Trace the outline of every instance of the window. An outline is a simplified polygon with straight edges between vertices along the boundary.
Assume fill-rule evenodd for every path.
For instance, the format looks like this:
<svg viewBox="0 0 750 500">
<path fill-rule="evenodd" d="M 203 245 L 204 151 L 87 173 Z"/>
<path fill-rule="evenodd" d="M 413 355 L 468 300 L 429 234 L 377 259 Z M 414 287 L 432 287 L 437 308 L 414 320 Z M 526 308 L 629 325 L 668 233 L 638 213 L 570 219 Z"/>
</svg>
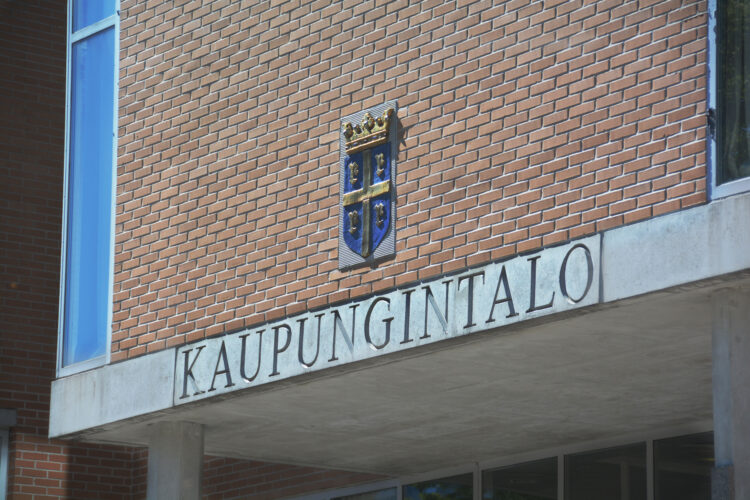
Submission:
<svg viewBox="0 0 750 500">
<path fill-rule="evenodd" d="M 710 33 L 712 80 L 710 106 L 714 110 L 715 136 L 711 154 L 714 173 L 712 177 L 713 197 L 720 197 L 750 190 L 750 0 L 713 0 L 711 10 L 716 15 L 711 17 Z"/>
<path fill-rule="evenodd" d="M 116 118 L 116 81 L 119 23 L 116 0 L 69 0 L 66 120 L 66 165 L 64 209 L 58 373 L 62 375 L 106 362 L 111 325 L 114 195 L 115 173 L 114 169 Z"/>
<path fill-rule="evenodd" d="M 654 441 L 654 464 L 655 500 L 702 500 L 711 498 L 711 474 L 714 464 L 713 434 L 709 433 L 696 434 Z"/>
<path fill-rule="evenodd" d="M 381 481 L 381 482 L 342 488 L 337 490 L 326 491 L 294 497 L 295 500 L 401 500 L 399 497 L 399 482 L 394 480 Z"/>
<path fill-rule="evenodd" d="M 473 500 L 473 474 L 465 474 L 407 485 L 403 487 L 402 499 L 405 500 Z"/>
<path fill-rule="evenodd" d="M 295 500 L 472 500 L 477 497 L 486 500 L 646 500 L 711 500 L 711 473 L 714 463 L 713 432 L 704 432 L 607 448 L 585 451 L 571 449 L 572 453 L 566 453 L 562 449 L 554 456 L 507 464 L 482 470 L 484 464 L 475 464 L 474 471 L 445 477 L 445 469 L 438 478 L 407 477 L 376 484 L 362 485 L 335 491 L 326 491 L 300 496 Z"/>
<path fill-rule="evenodd" d="M 8 455 L 9 441 L 9 433 L 7 429 L 0 427 L 0 500 L 5 500 L 7 492 Z"/>
<path fill-rule="evenodd" d="M 394 487 L 373 491 L 354 494 L 338 497 L 331 500 L 397 500 L 397 489 Z"/>
<path fill-rule="evenodd" d="M 556 457 L 508 466 L 483 472 L 482 477 L 483 499 L 490 500 L 558 500 L 558 486 L 557 481 L 558 465 Z"/>
<path fill-rule="evenodd" d="M 570 500 L 596 500 L 604 498 L 614 500 L 647 500 L 647 448 L 646 443 L 627 446 L 593 452 L 570 455 L 565 458 L 565 499 Z"/>
</svg>

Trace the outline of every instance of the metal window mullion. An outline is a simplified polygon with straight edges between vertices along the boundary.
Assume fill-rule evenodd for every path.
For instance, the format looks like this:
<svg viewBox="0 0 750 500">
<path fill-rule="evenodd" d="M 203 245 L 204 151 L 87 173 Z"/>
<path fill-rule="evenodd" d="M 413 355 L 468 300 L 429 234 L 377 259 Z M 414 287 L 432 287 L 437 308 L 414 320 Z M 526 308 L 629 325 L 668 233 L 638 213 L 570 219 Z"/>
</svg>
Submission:
<svg viewBox="0 0 750 500">
<path fill-rule="evenodd" d="M 707 174 L 709 177 L 707 184 L 709 201 L 716 198 L 718 169 L 717 160 L 717 131 L 718 127 L 717 104 L 716 94 L 718 90 L 717 79 L 717 41 L 716 37 L 717 21 L 717 4 L 716 0 L 708 0 L 708 62 L 707 60 L 708 85 L 707 91 L 708 97 L 708 110 L 714 109 L 714 119 L 716 123 L 714 127 L 714 134 L 707 134 Z"/>
<path fill-rule="evenodd" d="M 64 155 L 62 224 L 61 247 L 61 256 L 60 287 L 58 309 L 58 334 L 57 357 L 57 375 L 59 376 L 62 369 L 65 327 L 65 311 L 67 271 L 67 245 L 69 176 L 70 115 L 72 85 L 71 78 L 71 66 L 72 38 L 71 34 L 72 24 L 72 0 L 70 0 L 67 7 L 66 32 L 66 73 L 65 108 Z"/>
<path fill-rule="evenodd" d="M 110 234 L 110 260 L 108 273 L 109 283 L 109 293 L 106 336 L 105 343 L 105 363 L 109 365 L 111 358 L 114 285 L 115 245 L 116 211 L 117 183 L 117 164 L 118 130 L 119 86 L 120 18 L 120 1 L 116 0 L 115 5 L 115 15 L 111 16 L 114 21 L 113 27 L 115 31 L 114 36 L 114 47 L 113 104 L 112 147 L 111 180 L 112 184 Z"/>
<path fill-rule="evenodd" d="M 115 27 L 118 23 L 119 17 L 116 13 L 113 15 L 82 28 L 75 32 L 70 34 L 70 41 L 69 48 L 76 42 L 111 27 Z M 69 23 L 69 34 L 72 27 L 72 19 Z"/>
<path fill-rule="evenodd" d="M 482 491 L 481 470 L 478 463 L 474 462 L 474 468 L 472 472 L 473 486 L 473 500 L 482 500 Z"/>
<path fill-rule="evenodd" d="M 655 496 L 655 481 L 654 458 L 654 440 L 650 439 L 646 441 L 647 455 L 646 459 L 647 482 L 647 500 L 654 500 Z"/>
</svg>

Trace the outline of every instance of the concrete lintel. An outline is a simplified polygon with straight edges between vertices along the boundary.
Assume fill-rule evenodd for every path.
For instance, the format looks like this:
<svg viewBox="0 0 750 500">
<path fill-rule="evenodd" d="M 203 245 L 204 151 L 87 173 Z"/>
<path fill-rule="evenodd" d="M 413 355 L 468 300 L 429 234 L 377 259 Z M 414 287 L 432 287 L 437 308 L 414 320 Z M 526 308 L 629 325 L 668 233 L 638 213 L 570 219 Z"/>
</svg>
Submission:
<svg viewBox="0 0 750 500">
<path fill-rule="evenodd" d="M 172 398 L 175 350 L 168 349 L 162 351 L 55 380 L 52 384 L 49 435 L 54 438 L 80 432 L 117 421 L 166 409 L 172 405 Z"/>
<path fill-rule="evenodd" d="M 750 194 L 743 194 L 604 232 L 601 237 L 601 278 L 599 302 L 613 302 L 750 269 L 750 226 L 745 222 L 750 209 Z M 51 406 L 50 437 L 81 435 L 110 424 L 169 410 L 178 411 L 174 406 L 175 370 L 176 349 L 169 349 L 53 381 Z M 600 310 L 600 306 L 593 304 L 586 309 L 586 314 Z M 522 329 L 528 322 L 516 323 L 515 330 Z M 550 314 L 549 319 L 562 318 L 560 314 Z M 435 287 L 436 294 L 441 288 Z"/>
<path fill-rule="evenodd" d="M 750 268 L 750 226 L 747 222 L 747 217 L 750 212 L 750 193 L 727 198 L 705 205 L 672 213 L 645 221 L 603 232 L 602 263 L 602 297 L 604 302 L 609 302 L 740 271 Z"/>
</svg>

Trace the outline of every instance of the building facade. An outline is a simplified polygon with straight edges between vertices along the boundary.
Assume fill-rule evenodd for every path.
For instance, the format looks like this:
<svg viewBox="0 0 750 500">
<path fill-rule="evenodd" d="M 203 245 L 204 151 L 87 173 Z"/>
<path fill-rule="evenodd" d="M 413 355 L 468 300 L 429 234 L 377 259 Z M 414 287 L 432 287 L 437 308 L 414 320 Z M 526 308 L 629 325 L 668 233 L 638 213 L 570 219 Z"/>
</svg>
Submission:
<svg viewBox="0 0 750 500">
<path fill-rule="evenodd" d="M 750 5 L 743 1 L 448 1 L 292 2 L 74 0 L 67 7 L 41 0 L 34 5 L 5 2 L 3 86 L 10 101 L 3 114 L 5 286 L 0 398 L 0 475 L 11 498 L 197 498 L 714 499 L 750 499 L 750 393 L 750 282 L 750 138 L 750 78 L 744 78 Z"/>
</svg>

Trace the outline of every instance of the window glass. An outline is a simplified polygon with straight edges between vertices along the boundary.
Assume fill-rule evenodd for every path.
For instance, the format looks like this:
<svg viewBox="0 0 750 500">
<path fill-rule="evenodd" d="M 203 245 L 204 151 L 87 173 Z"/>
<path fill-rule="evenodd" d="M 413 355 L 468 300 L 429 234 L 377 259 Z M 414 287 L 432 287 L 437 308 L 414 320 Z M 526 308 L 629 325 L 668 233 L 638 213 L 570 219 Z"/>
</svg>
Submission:
<svg viewBox="0 0 750 500">
<path fill-rule="evenodd" d="M 429 481 L 421 482 L 403 487 L 403 500 L 473 500 L 473 475 L 470 473 Z"/>
<path fill-rule="evenodd" d="M 711 500 L 711 471 L 714 464 L 713 433 L 705 433 L 654 441 L 655 493 L 655 500 Z"/>
<path fill-rule="evenodd" d="M 0 500 L 5 500 L 6 496 L 7 488 L 8 456 L 9 440 L 9 430 L 0 428 Z"/>
<path fill-rule="evenodd" d="M 557 500 L 557 458 L 550 458 L 483 472 L 482 477 L 482 499 L 487 500 Z"/>
<path fill-rule="evenodd" d="M 70 135 L 69 151 L 67 245 L 65 280 L 64 334 L 62 360 L 64 366 L 104 354 L 108 328 L 109 296 L 109 272 L 111 265 L 112 172 L 114 131 L 114 28 L 108 28 L 72 45 L 71 64 Z"/>
<path fill-rule="evenodd" d="M 394 487 L 375 491 L 338 497 L 331 500 L 397 500 L 397 489 Z"/>
<path fill-rule="evenodd" d="M 717 19 L 718 23 L 717 36 L 717 146 L 717 184 L 750 176 L 750 0 L 723 0 L 718 2 Z"/>
<path fill-rule="evenodd" d="M 115 0 L 73 0 L 73 10 L 72 17 L 73 31 L 76 31 L 115 14 Z"/>
<path fill-rule="evenodd" d="M 647 500 L 646 444 L 639 444 L 600 451 L 567 456 L 565 460 L 565 496 L 566 500 Z"/>
</svg>

